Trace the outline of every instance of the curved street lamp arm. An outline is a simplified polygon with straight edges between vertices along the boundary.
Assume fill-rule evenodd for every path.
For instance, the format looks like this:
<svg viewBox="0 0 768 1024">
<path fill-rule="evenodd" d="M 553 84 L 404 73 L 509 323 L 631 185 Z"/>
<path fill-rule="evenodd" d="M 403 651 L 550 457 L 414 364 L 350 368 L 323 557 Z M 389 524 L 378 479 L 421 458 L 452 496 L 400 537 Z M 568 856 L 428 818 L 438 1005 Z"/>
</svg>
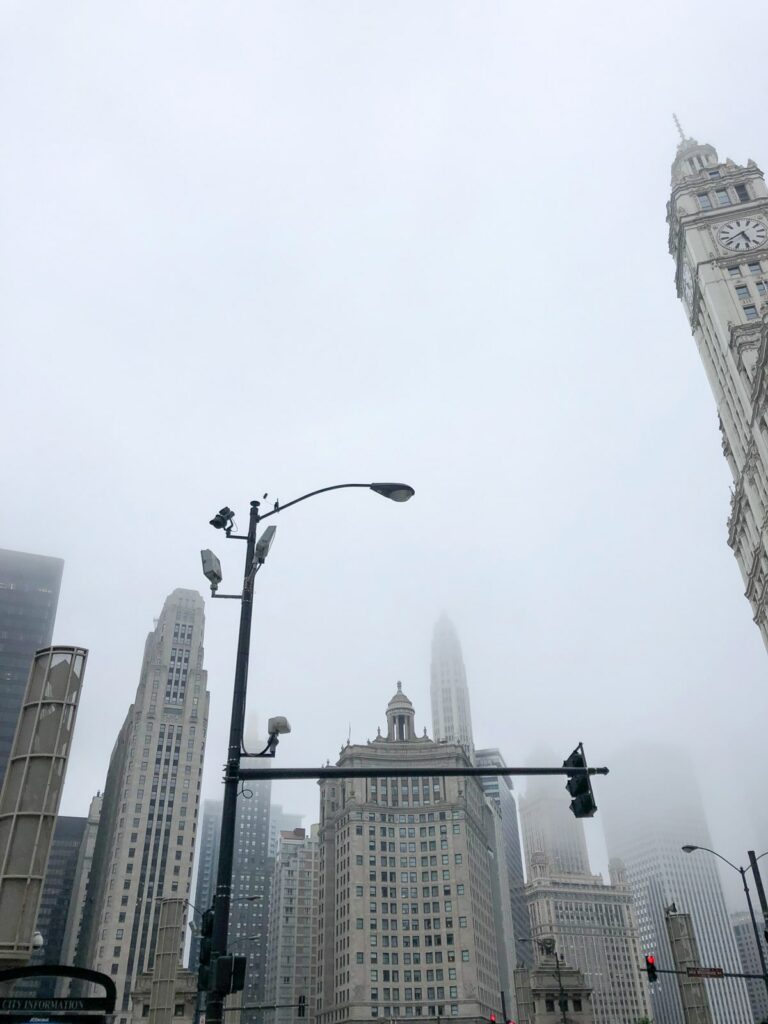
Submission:
<svg viewBox="0 0 768 1024">
<path fill-rule="evenodd" d="M 326 487 L 310 492 L 277 507 L 268 512 L 258 515 L 258 522 L 280 512 L 300 502 L 319 494 L 339 489 L 350 488 L 370 488 L 370 484 L 358 483 L 349 483 Z"/>
<path fill-rule="evenodd" d="M 718 852 L 706 847 L 698 846 L 696 848 L 710 853 L 719 858 L 740 874 L 743 873 L 744 869 L 737 866 Z"/>
</svg>

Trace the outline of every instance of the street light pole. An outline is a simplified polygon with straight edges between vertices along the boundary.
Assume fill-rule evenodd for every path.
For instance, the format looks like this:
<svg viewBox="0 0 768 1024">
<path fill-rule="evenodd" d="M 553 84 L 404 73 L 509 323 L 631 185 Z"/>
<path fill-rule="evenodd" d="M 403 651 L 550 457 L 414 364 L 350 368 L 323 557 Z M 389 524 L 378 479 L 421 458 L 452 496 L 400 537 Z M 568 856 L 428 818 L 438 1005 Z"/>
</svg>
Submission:
<svg viewBox="0 0 768 1024">
<path fill-rule="evenodd" d="M 746 868 L 735 865 L 722 855 L 711 849 L 694 845 L 686 845 L 681 848 L 686 853 L 691 853 L 697 850 L 711 853 L 739 873 L 742 881 L 751 921 L 762 971 L 763 980 L 768 994 L 768 968 L 762 943 L 746 878 L 747 871 L 751 870 L 756 871 L 756 862 L 768 852 L 762 854 L 758 857 L 754 857 L 753 851 L 750 860 L 750 867 Z"/>
<path fill-rule="evenodd" d="M 245 710 L 252 616 L 254 572 L 253 560 L 259 514 L 259 501 L 252 501 L 249 516 L 239 630 L 228 750 L 224 779 L 224 790 L 212 937 L 212 954 L 214 959 L 226 954 L 231 896 L 231 885 L 236 825 L 237 799 Z M 222 1023 L 224 994 L 213 989 L 206 1000 L 206 1021 L 215 1024 Z"/>
<path fill-rule="evenodd" d="M 232 533 L 234 514 L 228 507 L 221 510 L 210 522 L 216 529 L 224 529 L 228 538 L 246 540 L 246 550 L 242 593 L 238 595 L 215 595 L 220 575 L 206 570 L 205 552 L 203 558 L 204 572 L 211 582 L 213 596 L 240 598 L 241 606 L 228 750 L 224 776 L 224 792 L 218 862 L 216 891 L 213 904 L 213 926 L 211 938 L 211 955 L 216 979 L 215 963 L 217 959 L 226 955 L 227 945 L 235 838 L 238 788 L 242 778 L 241 769 L 252 617 L 254 580 L 265 554 L 256 552 L 256 535 L 258 524 L 264 519 L 275 515 L 291 506 L 322 493 L 345 488 L 366 488 L 397 502 L 407 501 L 415 493 L 412 487 L 403 483 L 337 484 L 310 492 L 282 505 L 276 502 L 272 510 L 260 514 L 260 501 L 251 501 L 248 531 L 245 536 Z M 215 982 L 208 992 L 206 1007 L 206 1024 L 222 1024 L 224 999 L 227 993 L 219 990 Z M 259 756 L 274 756 L 274 746 L 271 742 Z"/>
</svg>

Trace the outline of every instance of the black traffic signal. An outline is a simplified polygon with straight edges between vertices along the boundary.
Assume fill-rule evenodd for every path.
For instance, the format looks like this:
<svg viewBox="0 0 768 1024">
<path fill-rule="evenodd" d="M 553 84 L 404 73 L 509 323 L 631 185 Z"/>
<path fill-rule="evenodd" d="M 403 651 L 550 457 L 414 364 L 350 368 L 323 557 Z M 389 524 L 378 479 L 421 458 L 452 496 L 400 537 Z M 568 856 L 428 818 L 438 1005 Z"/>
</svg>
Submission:
<svg viewBox="0 0 768 1024">
<path fill-rule="evenodd" d="M 215 991 L 223 995 L 239 992 L 244 989 L 247 964 L 247 957 L 228 954 L 228 955 L 218 957 L 215 963 Z"/>
<path fill-rule="evenodd" d="M 651 955 L 646 955 L 645 960 L 648 982 L 652 983 L 657 981 L 657 970 L 655 962 L 655 956 Z"/>
<path fill-rule="evenodd" d="M 202 915 L 200 930 L 200 943 L 198 973 L 198 991 L 206 991 L 210 990 L 211 970 L 212 937 L 214 917 L 213 910 L 208 908 Z"/>
<path fill-rule="evenodd" d="M 496 1019 L 497 1021 L 496 1014 L 492 1012 L 491 1012 L 489 1016 L 489 1024 L 496 1024 Z"/>
<path fill-rule="evenodd" d="M 304 1017 L 306 1013 L 306 996 L 301 994 L 298 998 L 298 1008 L 297 1013 L 298 1017 Z"/>
<path fill-rule="evenodd" d="M 576 818 L 592 817 L 597 809 L 591 785 L 590 777 L 585 771 L 574 774 L 569 773 L 565 788 L 573 798 L 570 805 L 571 809 Z M 581 742 L 563 763 L 563 768 L 570 768 L 579 769 L 587 767 L 583 746 Z"/>
</svg>

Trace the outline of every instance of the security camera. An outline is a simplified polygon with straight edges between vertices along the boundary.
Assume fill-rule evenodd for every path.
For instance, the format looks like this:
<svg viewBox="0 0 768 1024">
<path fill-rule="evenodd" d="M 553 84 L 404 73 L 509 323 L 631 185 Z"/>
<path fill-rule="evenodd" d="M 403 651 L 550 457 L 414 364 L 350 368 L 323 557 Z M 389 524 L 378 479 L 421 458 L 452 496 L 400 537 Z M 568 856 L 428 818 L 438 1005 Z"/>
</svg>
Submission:
<svg viewBox="0 0 768 1024">
<path fill-rule="evenodd" d="M 276 533 L 276 526 L 270 524 L 264 531 L 257 543 L 255 549 L 254 559 L 259 565 L 264 563 L 271 547 Z"/>
<path fill-rule="evenodd" d="M 217 529 L 223 529 L 227 530 L 231 529 L 235 513 L 229 507 L 225 506 L 210 520 L 210 525 L 214 526 Z"/>
<path fill-rule="evenodd" d="M 268 732 L 270 735 L 281 734 L 286 734 L 291 732 L 291 727 L 287 719 L 282 716 L 279 716 L 268 719 Z"/>
<path fill-rule="evenodd" d="M 216 590 L 223 579 L 220 561 L 216 555 L 209 549 L 201 550 L 201 556 L 203 572 L 204 576 L 210 581 L 212 593 Z"/>
<path fill-rule="evenodd" d="M 35 931 L 33 935 L 32 941 L 31 945 L 34 950 L 41 949 L 44 947 L 45 943 L 43 935 L 39 931 Z"/>
</svg>

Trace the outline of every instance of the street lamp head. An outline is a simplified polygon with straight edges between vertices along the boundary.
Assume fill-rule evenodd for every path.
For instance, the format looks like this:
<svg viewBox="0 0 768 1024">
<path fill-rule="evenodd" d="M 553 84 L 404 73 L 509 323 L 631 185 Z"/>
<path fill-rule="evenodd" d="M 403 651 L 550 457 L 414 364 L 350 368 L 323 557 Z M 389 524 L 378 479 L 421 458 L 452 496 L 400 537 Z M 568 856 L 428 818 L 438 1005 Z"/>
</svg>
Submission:
<svg viewBox="0 0 768 1024">
<path fill-rule="evenodd" d="M 217 529 L 226 529 L 231 527 L 234 517 L 234 513 L 230 508 L 225 506 L 209 521 L 212 526 Z"/>
<path fill-rule="evenodd" d="M 274 539 L 276 532 L 276 527 L 273 525 L 266 527 L 262 535 L 256 544 L 254 556 L 256 562 L 260 565 L 264 564 Z"/>
<path fill-rule="evenodd" d="M 383 482 L 370 484 L 370 489 L 377 493 L 394 501 L 399 502 L 405 502 L 415 495 L 415 490 L 409 485 L 402 483 Z"/>
<path fill-rule="evenodd" d="M 695 845 L 694 845 L 685 845 L 681 847 L 682 851 L 689 854 L 701 848 Z"/>
<path fill-rule="evenodd" d="M 222 571 L 220 562 L 217 556 L 209 549 L 201 550 L 201 555 L 203 574 L 210 582 L 212 591 L 214 594 L 222 580 Z"/>
</svg>

